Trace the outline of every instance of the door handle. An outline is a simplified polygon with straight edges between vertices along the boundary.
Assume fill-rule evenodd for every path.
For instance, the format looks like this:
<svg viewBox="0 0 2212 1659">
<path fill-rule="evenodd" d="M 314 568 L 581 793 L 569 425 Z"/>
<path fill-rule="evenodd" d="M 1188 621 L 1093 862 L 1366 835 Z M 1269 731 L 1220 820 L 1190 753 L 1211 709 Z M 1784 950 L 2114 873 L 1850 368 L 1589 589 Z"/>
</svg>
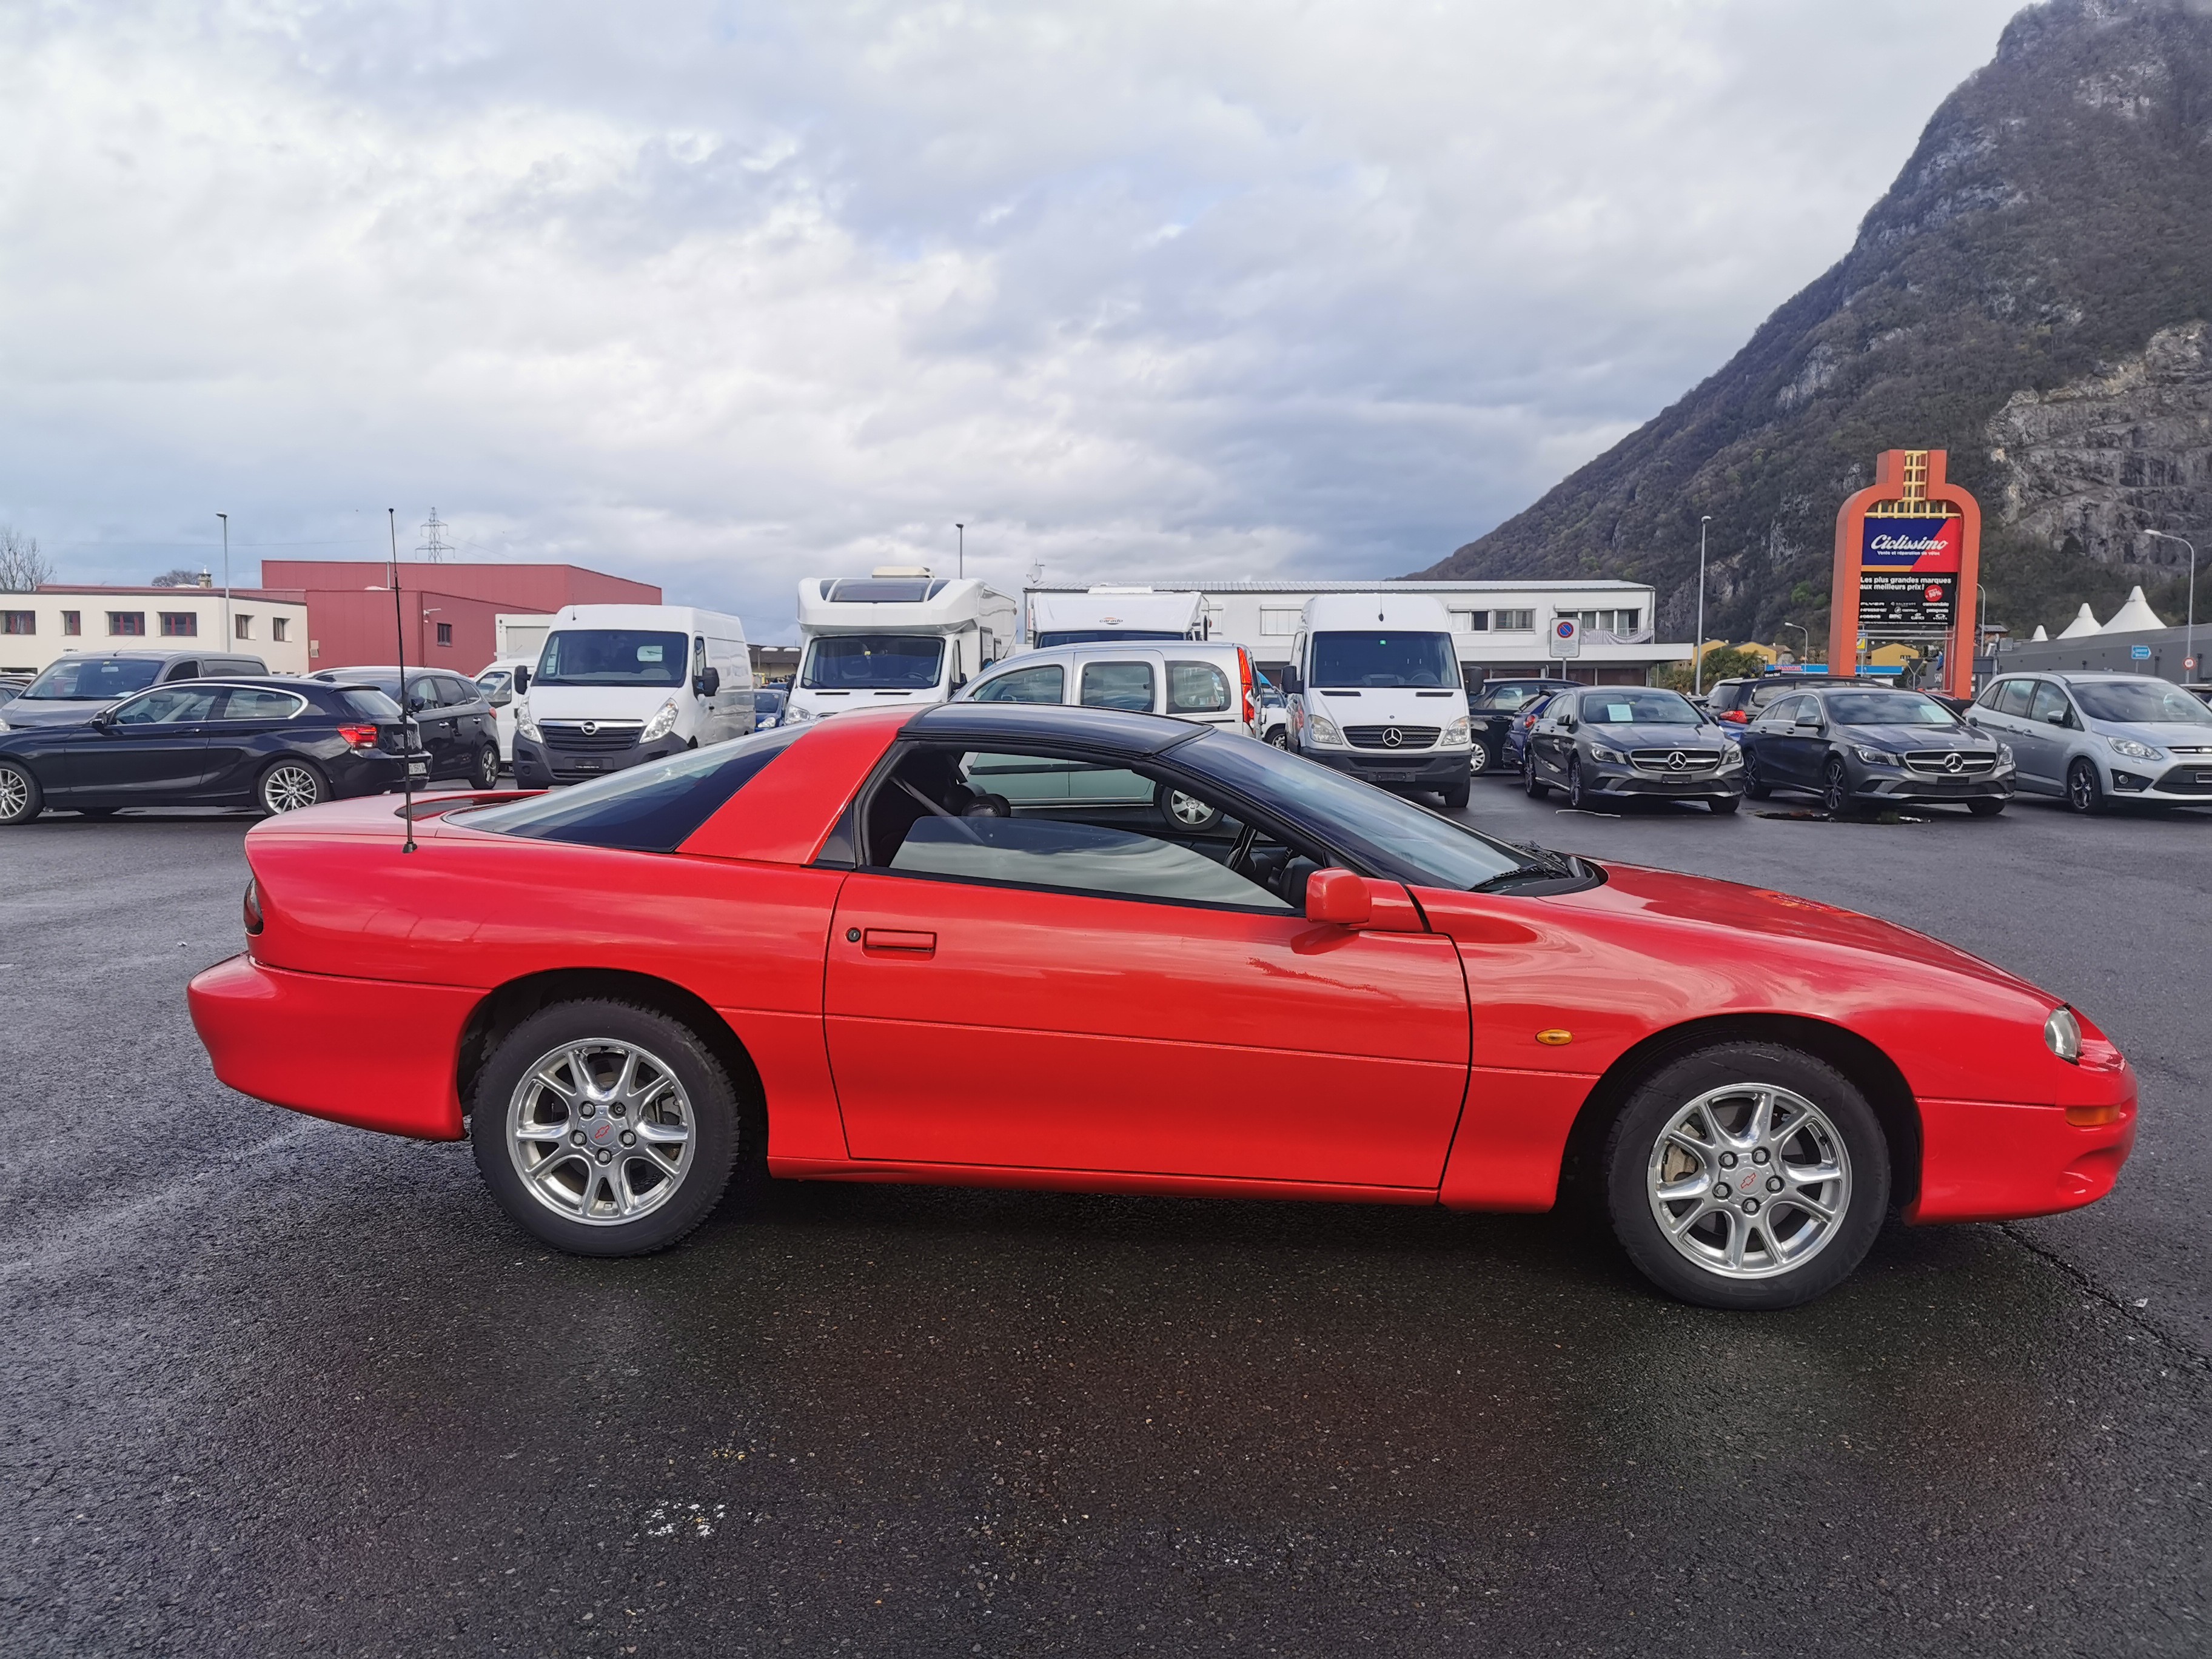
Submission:
<svg viewBox="0 0 2212 1659">
<path fill-rule="evenodd" d="M 863 949 L 867 951 L 905 956 L 927 957 L 933 955 L 936 945 L 936 934 L 933 932 L 871 927 L 864 931 L 862 938 Z"/>
</svg>

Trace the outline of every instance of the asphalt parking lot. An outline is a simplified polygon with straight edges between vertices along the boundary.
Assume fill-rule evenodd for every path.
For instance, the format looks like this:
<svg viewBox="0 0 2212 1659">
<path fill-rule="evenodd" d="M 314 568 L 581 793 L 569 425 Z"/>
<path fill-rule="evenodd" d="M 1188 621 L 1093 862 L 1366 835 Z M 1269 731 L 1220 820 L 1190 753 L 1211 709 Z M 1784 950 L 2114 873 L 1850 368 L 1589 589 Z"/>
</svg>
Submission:
<svg viewBox="0 0 2212 1659">
<path fill-rule="evenodd" d="M 1842 1291 L 1794 1314 L 1732 1317 L 1659 1300 L 1580 1218 L 803 1184 L 766 1190 L 665 1257 L 606 1264 L 549 1256 L 501 1218 L 462 1147 L 416 1146 L 295 1117 L 216 1085 L 185 1014 L 184 981 L 239 945 L 243 818 L 49 817 L 0 840 L 0 946 L 15 1127 L 0 1154 L 0 1320 L 7 1331 L 0 1568 L 9 1653 L 520 1654 L 2201 1653 L 2207 1645 L 2212 1296 L 2205 1282 L 2212 1030 L 2200 1012 L 2212 933 L 2212 811 L 2084 821 L 2029 803 L 1994 821 L 1856 823 L 1668 808 L 1618 817 L 1565 814 L 1486 779 L 1468 816 L 1510 837 L 1757 883 L 1887 915 L 1973 950 L 2076 1001 L 2124 1046 L 2143 1085 L 2142 1139 L 2116 1194 L 2086 1213 L 2013 1225 L 1891 1231 Z M 336 1052 L 386 1034 L 332 1030 Z"/>
</svg>

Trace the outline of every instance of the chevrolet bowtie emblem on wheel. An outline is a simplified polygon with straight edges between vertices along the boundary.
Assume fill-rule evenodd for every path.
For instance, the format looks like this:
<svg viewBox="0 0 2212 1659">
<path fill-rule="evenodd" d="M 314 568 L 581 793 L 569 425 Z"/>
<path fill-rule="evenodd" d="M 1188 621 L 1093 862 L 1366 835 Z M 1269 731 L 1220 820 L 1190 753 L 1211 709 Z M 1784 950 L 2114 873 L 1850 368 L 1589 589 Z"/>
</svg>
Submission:
<svg viewBox="0 0 2212 1659">
<path fill-rule="evenodd" d="M 1961 771 L 1963 764 L 1962 757 L 1958 752 L 1952 752 L 1946 759 L 1945 765 L 1947 771 L 1955 775 Z"/>
<path fill-rule="evenodd" d="M 1682 750 L 1671 751 L 1668 757 L 1667 763 L 1671 769 L 1679 770 L 1683 769 L 1688 765 L 1688 757 Z"/>
<path fill-rule="evenodd" d="M 1389 748 L 1396 748 L 1403 743 L 1403 735 L 1400 729 L 1394 726 L 1386 728 L 1382 737 L 1383 745 Z"/>
<path fill-rule="evenodd" d="M 586 720 L 581 724 L 580 729 L 582 734 L 588 736 L 595 734 L 598 729 L 598 722 Z"/>
</svg>

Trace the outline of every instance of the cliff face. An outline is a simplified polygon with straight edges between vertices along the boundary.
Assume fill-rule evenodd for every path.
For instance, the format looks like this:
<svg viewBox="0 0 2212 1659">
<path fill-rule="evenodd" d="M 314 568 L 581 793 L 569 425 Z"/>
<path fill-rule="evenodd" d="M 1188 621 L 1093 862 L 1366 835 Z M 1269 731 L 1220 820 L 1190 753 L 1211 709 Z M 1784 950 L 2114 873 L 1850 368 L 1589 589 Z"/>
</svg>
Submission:
<svg viewBox="0 0 2212 1659">
<path fill-rule="evenodd" d="M 1694 605 L 1698 517 L 1713 515 L 1707 602 L 1713 634 L 1769 639 L 1784 619 L 1823 632 L 1834 514 L 1886 447 L 1945 447 L 1952 475 L 1984 503 L 1984 575 L 1994 617 L 2026 635 L 2038 621 L 2057 627 L 2085 599 L 2108 611 L 2136 580 L 2171 605 L 2185 554 L 2141 532 L 2153 527 L 2197 538 L 2212 558 L 2212 374 L 2204 321 L 2212 318 L 2212 6 L 2204 0 L 2051 0 L 2016 16 L 1993 58 L 1943 101 L 1894 185 L 1869 214 L 1846 258 L 1778 310 L 1721 371 L 1515 518 L 1421 574 L 1430 576 L 1620 574 L 1653 582 L 1667 631 L 1686 629 Z"/>
</svg>

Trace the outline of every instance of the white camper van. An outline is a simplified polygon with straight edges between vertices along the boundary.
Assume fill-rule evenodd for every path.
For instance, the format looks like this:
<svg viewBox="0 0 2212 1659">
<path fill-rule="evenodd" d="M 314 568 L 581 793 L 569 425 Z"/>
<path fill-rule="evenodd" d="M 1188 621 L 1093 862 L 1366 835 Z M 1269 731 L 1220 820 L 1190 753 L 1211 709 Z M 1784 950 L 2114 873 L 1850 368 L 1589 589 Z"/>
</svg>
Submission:
<svg viewBox="0 0 2212 1659">
<path fill-rule="evenodd" d="M 1283 677 L 1291 709 L 1291 748 L 1308 758 L 1394 790 L 1437 790 L 1450 807 L 1465 807 L 1471 790 L 1469 709 L 1446 610 L 1428 595 L 1379 592 L 1315 597 L 1304 606 L 1290 666 Z"/>
<path fill-rule="evenodd" d="M 1032 648 L 1145 641 L 1202 641 L 1207 637 L 1204 595 L 1194 592 L 1164 592 L 1142 586 L 1094 586 L 1083 593 L 1036 592 L 1028 595 L 1029 622 L 1027 644 Z"/>
<path fill-rule="evenodd" d="M 786 723 L 814 720 L 860 708 L 945 702 L 971 677 L 1012 649 L 1016 620 L 1015 602 L 975 579 L 945 580 L 920 567 L 880 567 L 866 578 L 805 578 L 797 591 L 801 656 L 785 710 Z"/>
<path fill-rule="evenodd" d="M 752 677 L 743 623 L 736 617 L 682 605 L 598 605 L 565 607 L 552 619 L 535 665 L 514 671 L 516 726 L 512 753 L 515 782 L 526 789 L 583 780 L 683 750 L 747 734 L 753 729 Z"/>
</svg>

